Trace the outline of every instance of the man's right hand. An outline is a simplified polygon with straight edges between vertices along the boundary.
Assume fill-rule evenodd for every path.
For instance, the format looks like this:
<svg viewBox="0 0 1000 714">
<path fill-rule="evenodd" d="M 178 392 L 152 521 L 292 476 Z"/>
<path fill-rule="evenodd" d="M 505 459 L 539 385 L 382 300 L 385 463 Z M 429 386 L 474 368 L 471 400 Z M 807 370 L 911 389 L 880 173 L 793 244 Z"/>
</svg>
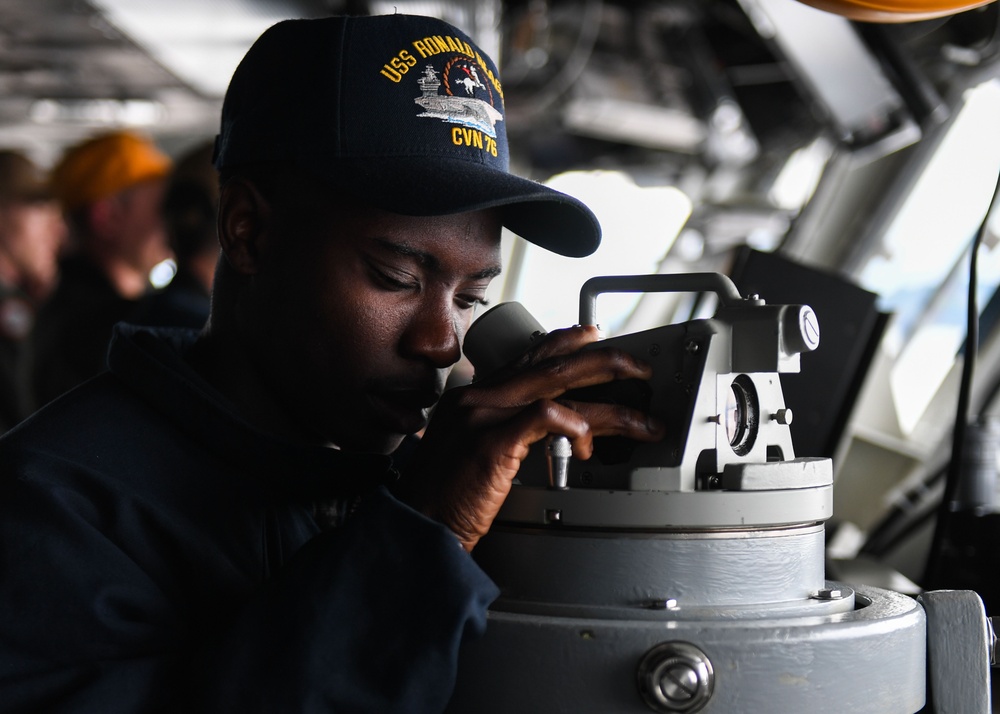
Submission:
<svg viewBox="0 0 1000 714">
<path fill-rule="evenodd" d="M 465 549 L 471 551 L 493 522 L 531 445 L 551 434 L 569 437 L 575 458 L 586 460 L 593 454 L 593 437 L 617 435 L 642 441 L 657 441 L 666 434 L 663 424 L 634 409 L 618 405 L 581 402 L 563 398 L 569 390 L 625 379 L 650 379 L 651 366 L 622 351 L 613 348 L 579 351 L 599 338 L 597 327 L 583 326 L 550 332 L 514 364 L 470 385 L 448 390 L 442 397 L 402 479 L 398 493 L 411 506 L 451 528 Z"/>
</svg>

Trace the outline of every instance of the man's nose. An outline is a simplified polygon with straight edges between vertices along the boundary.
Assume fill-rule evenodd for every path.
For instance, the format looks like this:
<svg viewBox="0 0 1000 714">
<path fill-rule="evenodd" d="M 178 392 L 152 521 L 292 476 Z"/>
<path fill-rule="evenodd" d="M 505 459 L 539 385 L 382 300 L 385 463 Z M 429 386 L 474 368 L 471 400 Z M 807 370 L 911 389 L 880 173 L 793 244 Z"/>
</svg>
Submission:
<svg viewBox="0 0 1000 714">
<path fill-rule="evenodd" d="M 440 305 L 434 306 L 424 305 L 416 311 L 403 339 L 403 348 L 407 355 L 427 360 L 440 369 L 450 367 L 461 358 L 461 337 L 464 324 L 455 310 Z"/>
</svg>

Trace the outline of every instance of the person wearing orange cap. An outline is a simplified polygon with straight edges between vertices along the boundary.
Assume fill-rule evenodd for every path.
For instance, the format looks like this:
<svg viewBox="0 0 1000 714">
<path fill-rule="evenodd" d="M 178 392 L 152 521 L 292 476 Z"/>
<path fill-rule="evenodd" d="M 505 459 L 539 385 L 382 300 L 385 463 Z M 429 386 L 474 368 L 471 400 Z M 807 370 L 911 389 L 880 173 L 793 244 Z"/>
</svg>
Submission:
<svg viewBox="0 0 1000 714">
<path fill-rule="evenodd" d="M 31 389 L 32 344 L 30 339 L 34 326 L 36 310 L 51 293 L 58 277 L 58 255 L 66 236 L 66 228 L 57 204 L 53 198 L 41 169 L 20 150 L 0 150 L 0 433 L 16 424 L 33 411 L 34 401 Z"/>
<path fill-rule="evenodd" d="M 160 210 L 166 177 L 171 168 L 171 160 L 147 138 L 126 130 L 100 134 L 68 149 L 52 170 L 51 185 L 71 228 L 71 253 L 62 261 L 59 287 L 39 314 L 35 337 L 36 353 L 34 387 L 40 405 L 105 369 L 107 347 L 114 324 L 128 316 L 140 298 L 151 289 L 149 274 L 153 267 L 170 256 Z"/>
</svg>

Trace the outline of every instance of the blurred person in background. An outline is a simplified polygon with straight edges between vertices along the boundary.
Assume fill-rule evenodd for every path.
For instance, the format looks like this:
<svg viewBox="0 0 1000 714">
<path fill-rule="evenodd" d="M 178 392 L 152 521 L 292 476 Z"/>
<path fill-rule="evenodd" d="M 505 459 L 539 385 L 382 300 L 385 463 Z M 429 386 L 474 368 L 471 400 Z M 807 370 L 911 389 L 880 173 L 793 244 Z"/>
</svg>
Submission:
<svg viewBox="0 0 1000 714">
<path fill-rule="evenodd" d="M 71 249 L 60 265 L 61 276 L 57 289 L 38 317 L 36 331 L 35 393 L 39 406 L 105 369 L 107 348 L 114 324 L 127 317 L 142 296 L 152 288 L 148 278 L 153 267 L 170 256 L 161 211 L 165 183 L 172 162 L 151 140 L 125 130 L 98 135 L 68 149 L 52 170 L 52 188 L 69 222 Z"/>
<path fill-rule="evenodd" d="M 5 431 L 30 414 L 35 406 L 31 388 L 32 343 L 30 338 L 35 324 L 36 311 L 52 292 L 58 276 L 58 256 L 66 237 L 66 227 L 57 204 L 50 193 L 43 171 L 22 152 L 14 149 L 0 150 L 0 432 Z"/>
<path fill-rule="evenodd" d="M 220 251 L 216 228 L 216 218 L 219 199 L 219 183 L 218 174 L 212 163 L 214 139 L 200 144 L 182 154 L 177 160 L 168 180 L 163 206 L 163 213 L 168 240 L 177 264 L 177 273 L 164 289 L 146 295 L 127 319 L 131 323 L 152 326 L 202 327 L 208 318 L 212 283 Z"/>
</svg>

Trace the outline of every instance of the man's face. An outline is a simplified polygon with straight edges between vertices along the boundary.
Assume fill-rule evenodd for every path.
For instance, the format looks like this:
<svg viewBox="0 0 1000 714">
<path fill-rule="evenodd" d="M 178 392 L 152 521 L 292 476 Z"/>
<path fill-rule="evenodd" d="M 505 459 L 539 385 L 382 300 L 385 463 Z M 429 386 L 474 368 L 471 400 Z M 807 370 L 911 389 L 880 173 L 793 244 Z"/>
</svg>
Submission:
<svg viewBox="0 0 1000 714">
<path fill-rule="evenodd" d="M 245 322 L 255 335 L 256 353 L 262 355 L 261 370 L 272 391 L 307 438 L 353 450 L 386 453 L 396 449 L 404 437 L 425 427 L 429 411 L 442 393 L 449 370 L 460 357 L 463 338 L 492 278 L 500 273 L 500 223 L 496 212 L 487 211 L 436 217 L 406 217 L 357 206 L 321 208 L 312 220 L 282 221 L 281 235 L 270 240 L 259 271 L 253 278 L 253 307 Z"/>
<path fill-rule="evenodd" d="M 158 179 L 141 183 L 127 189 L 116 196 L 118 215 L 115 234 L 119 255 L 128 261 L 128 264 L 140 270 L 149 270 L 158 263 L 171 256 L 166 236 L 165 227 L 161 211 L 165 185 L 163 180 Z"/>
<path fill-rule="evenodd" d="M 16 267 L 20 276 L 21 287 L 32 297 L 39 300 L 44 299 L 51 291 L 55 284 L 58 272 L 58 257 L 67 237 L 67 230 L 59 206 L 54 202 L 39 201 L 35 202 L 9 204 L 0 207 L 0 247 Z"/>
</svg>

